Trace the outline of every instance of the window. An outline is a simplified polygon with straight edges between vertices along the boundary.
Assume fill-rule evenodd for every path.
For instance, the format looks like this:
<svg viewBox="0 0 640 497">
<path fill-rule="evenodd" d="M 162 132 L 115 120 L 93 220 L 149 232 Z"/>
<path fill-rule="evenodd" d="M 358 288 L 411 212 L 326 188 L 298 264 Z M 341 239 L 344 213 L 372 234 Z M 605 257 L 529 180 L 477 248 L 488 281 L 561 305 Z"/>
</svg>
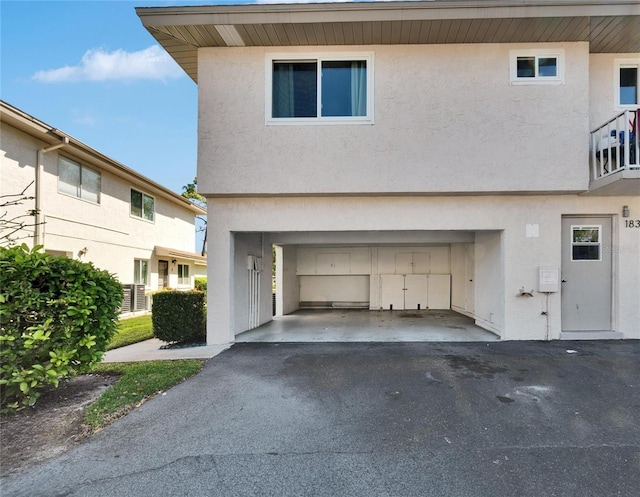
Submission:
<svg viewBox="0 0 640 497">
<path fill-rule="evenodd" d="M 524 50 L 526 51 L 510 51 L 510 80 L 512 85 L 545 84 L 560 84 L 564 81 L 563 66 L 563 51 Z"/>
<path fill-rule="evenodd" d="M 617 110 L 636 109 L 640 101 L 638 83 L 638 74 L 640 67 L 640 59 L 616 59 L 614 64 L 615 70 L 615 106 Z"/>
<path fill-rule="evenodd" d="M 140 284 L 149 285 L 149 261 L 136 259 L 134 261 L 134 284 Z"/>
<path fill-rule="evenodd" d="M 100 203 L 101 176 L 100 173 L 60 156 L 58 166 L 58 192 L 95 203 Z"/>
<path fill-rule="evenodd" d="M 184 264 L 178 264 L 178 285 L 189 285 L 190 287 L 189 267 L 188 265 Z"/>
<path fill-rule="evenodd" d="M 289 55 L 271 55 L 267 57 L 267 107 L 266 114 L 268 123 L 372 123 L 373 63 L 372 53 L 364 54 L 337 54 L 309 57 L 296 54 L 295 59 Z"/>
<path fill-rule="evenodd" d="M 601 240 L 600 238 L 601 226 L 579 226 L 571 225 L 571 234 L 572 238 L 571 248 L 572 252 L 571 257 L 571 261 L 578 261 L 582 260 L 591 261 L 597 261 L 601 260 Z"/>
<path fill-rule="evenodd" d="M 130 212 L 132 216 L 138 217 L 150 221 L 154 221 L 154 198 L 131 188 L 131 208 Z"/>
</svg>

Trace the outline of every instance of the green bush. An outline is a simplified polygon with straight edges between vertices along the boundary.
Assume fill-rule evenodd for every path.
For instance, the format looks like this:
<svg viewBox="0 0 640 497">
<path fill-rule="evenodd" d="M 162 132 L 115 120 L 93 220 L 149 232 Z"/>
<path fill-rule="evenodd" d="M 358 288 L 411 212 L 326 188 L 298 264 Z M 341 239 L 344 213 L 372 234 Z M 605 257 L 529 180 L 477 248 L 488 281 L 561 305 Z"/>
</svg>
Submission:
<svg viewBox="0 0 640 497">
<path fill-rule="evenodd" d="M 153 332 L 156 338 L 169 343 L 190 343 L 201 342 L 205 340 L 205 322 L 204 293 L 196 291 L 183 292 L 170 290 L 156 293 L 153 297 L 152 316 Z"/>
<path fill-rule="evenodd" d="M 39 389 L 48 384 L 57 386 L 60 378 L 88 370 L 92 365 L 100 361 L 117 327 L 118 310 L 123 298 L 122 287 L 114 277 L 107 272 L 96 269 L 92 264 L 39 252 L 40 246 L 31 250 L 25 245 L 18 247 L 0 248 L 0 273 L 2 277 L 0 294 L 0 407 L 13 410 L 21 405 L 33 405 L 39 395 Z"/>
<path fill-rule="evenodd" d="M 195 277 L 195 281 L 194 284 L 195 290 L 199 291 L 204 292 L 206 293 L 207 289 L 207 278 L 205 277 Z"/>
</svg>

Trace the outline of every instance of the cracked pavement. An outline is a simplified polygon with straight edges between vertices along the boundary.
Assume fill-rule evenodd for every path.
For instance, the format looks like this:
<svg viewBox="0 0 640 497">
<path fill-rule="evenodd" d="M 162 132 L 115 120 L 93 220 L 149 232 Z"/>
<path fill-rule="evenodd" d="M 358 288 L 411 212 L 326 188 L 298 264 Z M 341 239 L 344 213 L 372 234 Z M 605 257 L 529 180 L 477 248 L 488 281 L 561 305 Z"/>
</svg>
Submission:
<svg viewBox="0 0 640 497">
<path fill-rule="evenodd" d="M 201 373 L 152 400 L 63 455 L 0 482 L 1 496 L 95 497 L 100 496 L 456 496 L 637 496 L 640 485 L 640 341 L 616 342 L 372 343 L 238 344 L 210 360 Z"/>
</svg>

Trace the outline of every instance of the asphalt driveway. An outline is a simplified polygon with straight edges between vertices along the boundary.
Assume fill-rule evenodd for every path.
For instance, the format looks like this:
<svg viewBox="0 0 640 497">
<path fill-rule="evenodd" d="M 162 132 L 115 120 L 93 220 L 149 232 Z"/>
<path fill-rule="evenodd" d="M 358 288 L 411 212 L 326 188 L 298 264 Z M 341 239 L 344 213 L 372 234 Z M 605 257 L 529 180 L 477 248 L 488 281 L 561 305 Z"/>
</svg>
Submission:
<svg viewBox="0 0 640 497">
<path fill-rule="evenodd" d="M 17 496 L 409 496 L 640 496 L 640 341 L 621 342 L 500 342 L 467 344 L 411 343 L 239 344 L 210 360 L 201 374 L 155 398 L 69 452 L 20 475 L 2 480 L 2 497 Z"/>
</svg>

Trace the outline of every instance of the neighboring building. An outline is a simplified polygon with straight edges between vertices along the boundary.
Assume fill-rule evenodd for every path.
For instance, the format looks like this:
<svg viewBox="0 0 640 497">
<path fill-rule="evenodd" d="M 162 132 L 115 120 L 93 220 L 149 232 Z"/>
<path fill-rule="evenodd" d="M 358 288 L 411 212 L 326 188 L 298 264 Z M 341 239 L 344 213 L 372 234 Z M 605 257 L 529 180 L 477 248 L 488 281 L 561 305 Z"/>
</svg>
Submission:
<svg viewBox="0 0 640 497">
<path fill-rule="evenodd" d="M 142 23 L 199 86 L 198 188 L 208 198 L 209 224 L 209 273 L 208 342 L 232 342 L 236 334 L 271 320 L 271 246 L 277 249 L 277 306 L 279 315 L 304 307 L 364 307 L 370 309 L 451 309 L 472 317 L 478 325 L 505 339 L 640 338 L 640 175 L 637 130 L 640 6 L 637 1 L 434 0 L 424 1 L 138 8 Z"/>
<path fill-rule="evenodd" d="M 123 312 L 149 309 L 149 292 L 167 287 L 182 289 L 194 288 L 194 276 L 206 274 L 206 258 L 194 253 L 195 235 L 195 216 L 206 213 L 186 199 L 102 154 L 70 136 L 0 100 L 1 142 L 0 195 L 14 195 L 23 191 L 33 199 L 7 209 L 7 219 L 35 209 L 40 213 L 28 221 L 38 227 L 23 230 L 17 243 L 26 243 L 30 246 L 43 245 L 46 252 L 92 262 L 97 267 L 113 273 L 126 287 Z"/>
</svg>

